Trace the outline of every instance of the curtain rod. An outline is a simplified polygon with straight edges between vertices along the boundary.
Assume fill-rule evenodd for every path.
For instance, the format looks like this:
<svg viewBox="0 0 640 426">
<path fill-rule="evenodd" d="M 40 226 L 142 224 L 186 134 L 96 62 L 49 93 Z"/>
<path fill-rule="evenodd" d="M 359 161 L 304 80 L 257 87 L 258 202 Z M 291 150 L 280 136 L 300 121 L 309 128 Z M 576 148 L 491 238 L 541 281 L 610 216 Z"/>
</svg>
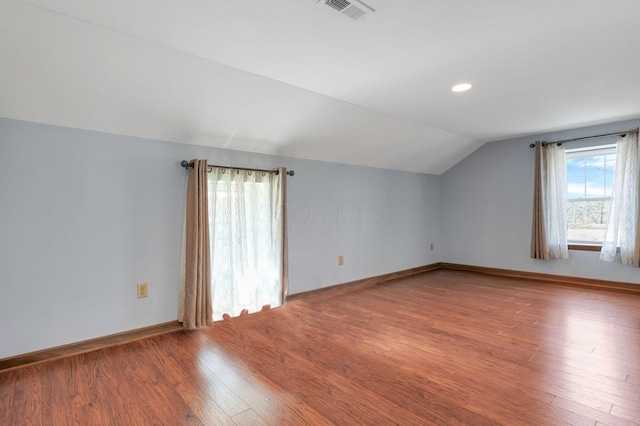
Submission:
<svg viewBox="0 0 640 426">
<path fill-rule="evenodd" d="M 623 136 L 629 133 L 636 133 L 640 130 L 637 128 L 632 130 L 603 134 L 590 136 L 563 140 L 548 142 L 543 142 L 543 144 L 551 144 L 555 143 L 559 144 L 563 143 L 584 140 L 595 139 L 600 138 L 617 135 Z M 536 144 L 529 144 L 530 148 L 534 148 Z"/>
<path fill-rule="evenodd" d="M 226 166 L 214 165 L 208 164 L 207 167 L 216 168 L 221 168 L 239 170 L 261 172 L 273 173 L 278 174 L 279 172 L 278 170 L 258 169 L 247 168 L 237 167 Z M 182 159 L 180 165 L 186 169 L 193 168 L 193 163 Z M 290 170 L 285 173 L 289 176 L 294 176 L 295 172 L 292 170 Z"/>
</svg>

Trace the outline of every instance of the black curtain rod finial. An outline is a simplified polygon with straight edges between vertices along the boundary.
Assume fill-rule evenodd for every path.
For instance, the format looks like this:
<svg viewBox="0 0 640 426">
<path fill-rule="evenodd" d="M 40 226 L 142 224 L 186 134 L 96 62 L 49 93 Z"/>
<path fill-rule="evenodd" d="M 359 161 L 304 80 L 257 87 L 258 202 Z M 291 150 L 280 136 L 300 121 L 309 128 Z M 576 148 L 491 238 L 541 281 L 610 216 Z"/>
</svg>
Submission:
<svg viewBox="0 0 640 426">
<path fill-rule="evenodd" d="M 187 168 L 192 167 L 191 163 L 187 162 L 189 161 L 183 160 L 182 160 L 180 164 L 182 168 L 189 169 Z"/>
</svg>

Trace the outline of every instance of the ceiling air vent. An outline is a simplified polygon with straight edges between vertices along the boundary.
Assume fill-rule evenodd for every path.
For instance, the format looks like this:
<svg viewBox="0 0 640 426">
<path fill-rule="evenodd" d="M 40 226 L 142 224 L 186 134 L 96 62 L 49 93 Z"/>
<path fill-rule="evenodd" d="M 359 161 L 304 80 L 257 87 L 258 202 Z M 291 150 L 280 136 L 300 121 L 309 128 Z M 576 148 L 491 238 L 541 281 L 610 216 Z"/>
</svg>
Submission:
<svg viewBox="0 0 640 426">
<path fill-rule="evenodd" d="M 367 13 L 367 9 L 372 12 L 376 12 L 373 8 L 361 1 L 355 0 L 359 5 L 356 5 L 349 1 L 345 0 L 325 0 L 325 4 L 330 7 L 334 9 L 343 15 L 355 21 L 360 19 L 364 17 Z"/>
</svg>

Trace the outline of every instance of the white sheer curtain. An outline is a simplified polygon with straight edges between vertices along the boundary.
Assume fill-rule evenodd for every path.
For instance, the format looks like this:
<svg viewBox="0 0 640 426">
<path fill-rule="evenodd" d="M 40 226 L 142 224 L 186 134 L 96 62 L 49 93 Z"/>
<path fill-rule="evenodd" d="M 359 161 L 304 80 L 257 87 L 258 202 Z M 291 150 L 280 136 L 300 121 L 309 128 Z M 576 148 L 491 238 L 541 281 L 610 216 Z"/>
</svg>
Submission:
<svg viewBox="0 0 640 426">
<path fill-rule="evenodd" d="M 611 208 L 600 258 L 601 260 L 626 264 L 632 264 L 636 267 L 640 266 L 640 248 L 638 244 L 638 217 L 639 167 L 640 163 L 637 131 L 618 137 L 616 155 L 616 165 L 613 183 Z"/>
<path fill-rule="evenodd" d="M 536 155 L 533 220 L 532 231 L 531 257 L 545 260 L 557 258 L 564 259 L 569 258 L 567 238 L 567 173 L 564 148 L 554 143 L 545 145 L 541 142 L 536 142 Z"/>
<path fill-rule="evenodd" d="M 569 257 L 567 238 L 567 171 L 564 147 L 557 144 L 549 144 L 544 147 L 543 165 L 545 166 L 544 175 L 545 177 L 544 184 L 546 220 L 547 242 L 549 250 L 549 257 L 565 259 Z"/>
<path fill-rule="evenodd" d="M 208 174 L 211 256 L 211 277 L 214 321 L 222 319 L 224 314 L 237 317 L 244 309 L 251 313 L 261 310 L 263 306 L 269 305 L 273 308 L 282 304 L 283 292 L 286 286 L 286 274 L 282 274 L 284 251 L 283 235 L 285 231 L 283 218 L 284 212 L 281 185 L 286 173 L 274 173 L 217 168 Z"/>
</svg>

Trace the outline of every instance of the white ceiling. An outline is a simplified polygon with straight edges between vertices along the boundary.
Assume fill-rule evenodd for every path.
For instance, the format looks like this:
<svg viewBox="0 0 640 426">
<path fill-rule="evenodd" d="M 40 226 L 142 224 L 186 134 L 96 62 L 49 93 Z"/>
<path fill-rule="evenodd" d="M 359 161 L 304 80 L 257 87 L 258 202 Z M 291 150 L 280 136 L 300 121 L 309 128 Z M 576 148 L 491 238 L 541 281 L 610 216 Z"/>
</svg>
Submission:
<svg viewBox="0 0 640 426">
<path fill-rule="evenodd" d="M 1 0 L 0 7 L 0 116 L 107 132 L 287 156 L 437 174 L 441 174 L 485 142 L 640 117 L 640 0 L 447 0 L 364 0 L 377 10 L 356 23 L 325 6 L 323 0 Z M 468 93 L 452 93 L 451 86 L 465 80 L 475 85 Z"/>
</svg>

